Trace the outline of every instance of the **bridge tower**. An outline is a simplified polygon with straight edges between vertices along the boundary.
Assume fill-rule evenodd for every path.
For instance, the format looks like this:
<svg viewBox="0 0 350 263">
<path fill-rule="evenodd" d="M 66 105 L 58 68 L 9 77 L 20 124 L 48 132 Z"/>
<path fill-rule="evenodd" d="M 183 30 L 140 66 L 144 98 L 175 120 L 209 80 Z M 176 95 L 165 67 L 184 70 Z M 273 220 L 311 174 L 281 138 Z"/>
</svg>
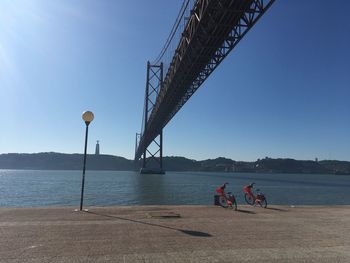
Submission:
<svg viewBox="0 0 350 263">
<path fill-rule="evenodd" d="M 144 113 L 142 126 L 142 130 L 141 134 L 136 133 L 136 137 L 135 156 L 139 145 L 141 136 L 145 134 L 148 134 L 149 130 L 148 120 L 153 109 L 156 104 L 157 97 L 163 86 L 163 62 L 158 65 L 152 65 L 148 60 L 147 65 L 147 72 L 146 87 L 145 96 Z M 141 174 L 148 174 L 153 173 L 160 174 L 164 174 L 165 172 L 163 169 L 163 127 L 160 127 L 156 132 L 157 136 L 152 140 L 151 144 L 146 147 L 144 147 L 141 159 L 142 159 L 142 165 L 140 171 Z"/>
</svg>

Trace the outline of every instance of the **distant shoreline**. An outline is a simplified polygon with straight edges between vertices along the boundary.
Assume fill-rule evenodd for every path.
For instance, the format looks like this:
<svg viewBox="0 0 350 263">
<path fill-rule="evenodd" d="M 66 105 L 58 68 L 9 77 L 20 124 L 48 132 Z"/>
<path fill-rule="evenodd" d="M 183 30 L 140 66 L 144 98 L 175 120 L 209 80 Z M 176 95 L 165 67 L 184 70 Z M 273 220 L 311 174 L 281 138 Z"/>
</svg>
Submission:
<svg viewBox="0 0 350 263">
<path fill-rule="evenodd" d="M 267 158 L 259 159 L 254 162 L 237 161 L 227 158 L 221 157 L 199 161 L 188 159 L 184 157 L 170 156 L 172 157 L 163 157 L 163 166 L 166 171 L 183 172 L 228 172 L 251 173 L 269 173 L 306 174 L 321 174 L 350 175 L 350 162 L 346 161 L 330 160 L 315 161 L 307 160 L 298 160 L 287 158 Z M 82 170 L 82 166 L 83 154 L 67 154 L 51 152 L 46 153 L 33 153 L 29 154 L 23 153 L 16 153 L 0 154 L 0 169 L 19 170 L 74 170 Z M 132 160 L 127 159 L 123 157 L 110 155 L 87 155 L 87 169 L 98 171 L 138 171 L 141 163 L 136 163 Z"/>
<path fill-rule="evenodd" d="M 166 172 L 190 173 L 221 173 L 225 174 L 230 173 L 245 174 L 311 174 L 319 174 L 317 173 L 300 173 L 290 172 L 292 173 L 284 172 L 257 172 L 241 171 L 243 172 L 235 171 L 229 171 L 231 172 L 223 171 L 188 171 L 184 170 L 182 171 L 170 170 L 166 170 Z M 12 171 L 58 171 L 67 172 L 82 171 L 82 169 L 37 169 L 15 168 L 1 168 L 0 166 L 0 171 L 7 171 L 5 170 Z M 139 170 L 111 170 L 103 169 L 105 170 L 95 169 L 87 169 L 86 172 L 94 172 L 92 171 L 101 172 L 106 172 L 110 171 L 113 172 L 139 172 Z M 340 176 L 344 176 L 342 175 L 350 176 L 350 173 L 321 173 L 325 175 Z"/>
</svg>

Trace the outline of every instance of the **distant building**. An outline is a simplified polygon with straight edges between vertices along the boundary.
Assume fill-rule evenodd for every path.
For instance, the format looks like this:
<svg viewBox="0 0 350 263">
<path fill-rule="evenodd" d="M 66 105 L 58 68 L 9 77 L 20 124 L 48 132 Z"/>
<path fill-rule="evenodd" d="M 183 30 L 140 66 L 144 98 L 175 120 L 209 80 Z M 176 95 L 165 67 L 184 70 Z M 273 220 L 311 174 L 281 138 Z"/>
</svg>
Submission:
<svg viewBox="0 0 350 263">
<path fill-rule="evenodd" d="M 100 153 L 100 151 L 99 140 L 97 140 L 95 151 L 95 155 L 99 155 Z"/>
<path fill-rule="evenodd" d="M 316 156 L 315 161 L 316 162 L 318 162 L 318 158 Z"/>
</svg>

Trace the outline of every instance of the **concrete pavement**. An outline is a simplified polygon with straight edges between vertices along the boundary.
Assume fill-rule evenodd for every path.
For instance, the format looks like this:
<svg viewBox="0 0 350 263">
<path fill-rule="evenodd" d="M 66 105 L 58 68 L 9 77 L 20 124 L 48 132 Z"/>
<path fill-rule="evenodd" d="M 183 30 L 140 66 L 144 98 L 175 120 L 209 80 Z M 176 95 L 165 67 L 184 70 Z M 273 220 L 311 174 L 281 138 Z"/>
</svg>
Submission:
<svg viewBox="0 0 350 263">
<path fill-rule="evenodd" d="M 182 262 L 341 262 L 350 262 L 350 206 L 271 206 L 267 210 L 259 207 L 239 206 L 239 212 L 212 206 L 130 206 L 126 207 L 89 207 L 89 212 L 75 212 L 73 208 L 0 208 L 0 262 L 36 262 Z"/>
</svg>

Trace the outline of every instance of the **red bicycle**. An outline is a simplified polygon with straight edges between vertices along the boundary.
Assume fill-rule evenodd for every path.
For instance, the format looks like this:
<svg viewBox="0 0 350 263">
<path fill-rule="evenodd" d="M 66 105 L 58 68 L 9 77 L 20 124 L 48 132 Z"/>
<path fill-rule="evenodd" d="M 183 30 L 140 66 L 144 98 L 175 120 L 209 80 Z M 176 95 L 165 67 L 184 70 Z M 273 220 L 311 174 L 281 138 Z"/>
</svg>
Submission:
<svg viewBox="0 0 350 263">
<path fill-rule="evenodd" d="M 252 183 L 252 184 L 245 186 L 244 186 L 243 190 L 245 194 L 244 193 L 245 200 L 248 204 L 253 205 L 259 204 L 261 207 L 266 208 L 267 206 L 267 201 L 265 195 L 258 189 L 256 190 L 256 194 L 253 193 L 252 189 L 255 183 Z"/>
<path fill-rule="evenodd" d="M 226 186 L 227 183 L 224 184 L 224 185 L 216 189 L 216 191 L 219 195 L 219 205 L 225 208 L 231 207 L 230 208 L 236 211 L 237 209 L 237 202 L 235 196 L 230 192 L 225 193 L 224 190 Z"/>
</svg>

